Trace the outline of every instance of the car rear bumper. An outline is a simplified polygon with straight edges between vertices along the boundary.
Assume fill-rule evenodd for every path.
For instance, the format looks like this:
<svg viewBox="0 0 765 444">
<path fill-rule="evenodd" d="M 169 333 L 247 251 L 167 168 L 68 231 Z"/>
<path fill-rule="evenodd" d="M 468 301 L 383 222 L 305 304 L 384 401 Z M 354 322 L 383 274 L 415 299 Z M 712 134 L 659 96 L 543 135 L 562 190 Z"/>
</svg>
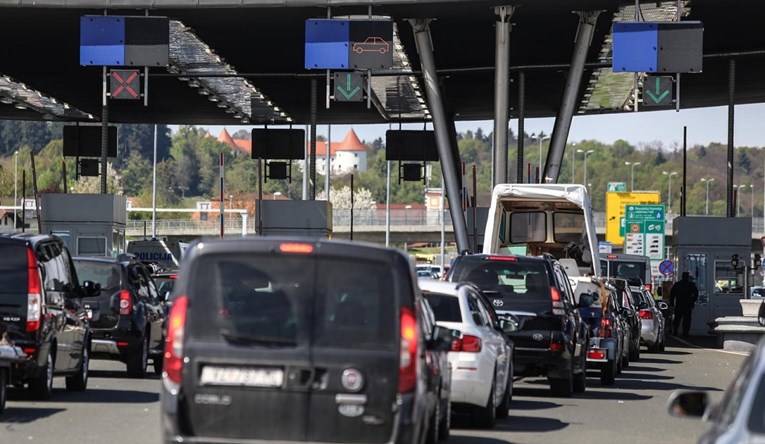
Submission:
<svg viewBox="0 0 765 444">
<path fill-rule="evenodd" d="M 468 404 L 478 406 L 485 406 L 488 398 L 491 386 L 490 381 L 482 377 L 478 370 L 452 370 L 452 375 L 450 399 L 452 403 Z"/>
<path fill-rule="evenodd" d="M 572 363 L 572 354 L 567 350 L 559 351 L 555 351 L 547 349 L 540 349 L 522 348 L 516 347 L 514 350 L 514 368 L 516 376 L 533 376 L 544 375 L 552 377 L 564 377 L 570 374 Z"/>
<path fill-rule="evenodd" d="M 91 357 L 95 359 L 116 359 L 130 354 L 139 348 L 141 344 L 141 339 L 139 338 L 129 337 L 117 339 L 106 339 L 93 337 L 91 340 Z"/>
</svg>

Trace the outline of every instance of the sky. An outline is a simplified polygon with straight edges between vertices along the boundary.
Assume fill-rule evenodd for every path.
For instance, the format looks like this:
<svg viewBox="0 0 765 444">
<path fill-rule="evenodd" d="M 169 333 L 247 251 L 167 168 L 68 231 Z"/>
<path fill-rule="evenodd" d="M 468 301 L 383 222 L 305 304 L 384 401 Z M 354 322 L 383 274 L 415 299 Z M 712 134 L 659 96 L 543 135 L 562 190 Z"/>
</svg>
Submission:
<svg viewBox="0 0 765 444">
<path fill-rule="evenodd" d="M 682 146 L 683 126 L 687 126 L 689 148 L 699 143 L 705 145 L 714 142 L 727 144 L 727 107 L 715 107 L 713 108 L 683 109 L 678 112 L 673 110 L 645 112 L 627 112 L 614 114 L 581 116 L 574 117 L 568 140 L 574 142 L 590 139 L 610 144 L 621 138 L 636 146 L 659 141 L 667 148 L 675 142 Z M 736 105 L 735 110 L 734 146 L 765 147 L 765 132 L 763 132 L 763 123 L 765 115 L 765 104 L 754 104 L 750 105 Z M 385 138 L 386 124 L 372 125 L 333 125 L 331 131 L 332 141 L 341 141 L 348 131 L 353 127 L 360 139 L 369 142 L 379 137 Z M 541 131 L 548 135 L 552 132 L 555 118 L 538 118 L 525 120 L 525 130 L 527 134 L 537 133 Z M 493 130 L 492 121 L 457 121 L 457 132 L 463 132 L 480 128 L 487 134 Z M 231 134 L 240 129 L 250 130 L 254 126 L 225 126 Z M 202 126 L 217 136 L 224 126 Z M 326 137 L 328 125 L 318 125 L 317 133 Z M 402 125 L 402 129 L 423 129 L 423 124 Z M 511 128 L 517 134 L 517 118 L 510 121 Z"/>
</svg>

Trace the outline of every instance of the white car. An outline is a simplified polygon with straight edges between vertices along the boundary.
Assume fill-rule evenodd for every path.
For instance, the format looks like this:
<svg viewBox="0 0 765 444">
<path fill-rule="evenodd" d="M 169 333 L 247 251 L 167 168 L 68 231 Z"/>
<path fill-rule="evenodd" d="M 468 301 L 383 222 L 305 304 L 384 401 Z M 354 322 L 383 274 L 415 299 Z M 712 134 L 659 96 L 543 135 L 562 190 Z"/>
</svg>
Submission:
<svg viewBox="0 0 765 444">
<path fill-rule="evenodd" d="M 437 325 L 460 332 L 455 338 L 448 358 L 452 368 L 451 402 L 454 409 L 469 408 L 476 423 L 488 428 L 493 427 L 497 418 L 504 418 L 508 416 L 509 403 L 512 397 L 513 377 L 513 355 L 512 342 L 507 339 L 502 329 L 505 321 L 501 322 L 485 298 L 473 284 L 465 283 L 455 283 L 425 279 L 418 279 L 419 286 L 436 317 Z"/>
</svg>

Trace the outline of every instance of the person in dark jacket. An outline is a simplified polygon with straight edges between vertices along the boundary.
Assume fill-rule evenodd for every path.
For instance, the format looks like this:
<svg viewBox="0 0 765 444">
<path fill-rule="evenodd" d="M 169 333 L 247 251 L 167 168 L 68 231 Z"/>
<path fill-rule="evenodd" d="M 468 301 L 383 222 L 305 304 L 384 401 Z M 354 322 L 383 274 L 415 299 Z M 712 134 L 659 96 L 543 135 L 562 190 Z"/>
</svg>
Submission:
<svg viewBox="0 0 765 444">
<path fill-rule="evenodd" d="M 692 311 L 698 298 L 698 290 L 695 284 L 690 279 L 690 273 L 686 271 L 682 273 L 682 277 L 680 281 L 676 282 L 672 287 L 670 291 L 670 306 L 674 307 L 673 334 L 677 335 L 681 322 L 683 327 L 682 332 L 683 336 L 688 336 L 691 324 L 691 317 Z"/>
</svg>

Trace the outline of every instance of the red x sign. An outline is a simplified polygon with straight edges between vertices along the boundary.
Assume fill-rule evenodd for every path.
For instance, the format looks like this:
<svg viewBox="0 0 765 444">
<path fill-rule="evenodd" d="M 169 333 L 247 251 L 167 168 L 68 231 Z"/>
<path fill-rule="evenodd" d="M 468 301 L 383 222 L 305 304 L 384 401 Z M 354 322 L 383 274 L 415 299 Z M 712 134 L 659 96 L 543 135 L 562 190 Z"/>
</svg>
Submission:
<svg viewBox="0 0 765 444">
<path fill-rule="evenodd" d="M 112 99 L 140 99 L 140 75 L 138 70 L 110 70 L 110 95 Z"/>
</svg>

